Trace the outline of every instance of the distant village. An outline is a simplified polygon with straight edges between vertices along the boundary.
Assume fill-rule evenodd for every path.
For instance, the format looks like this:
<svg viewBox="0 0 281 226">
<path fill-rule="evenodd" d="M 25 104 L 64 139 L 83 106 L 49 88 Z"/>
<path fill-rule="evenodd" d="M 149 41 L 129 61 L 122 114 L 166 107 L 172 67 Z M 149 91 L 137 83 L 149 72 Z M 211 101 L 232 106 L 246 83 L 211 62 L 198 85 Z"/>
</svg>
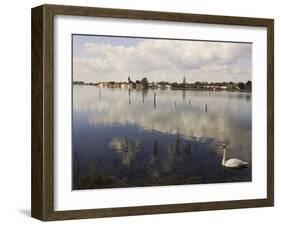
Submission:
<svg viewBox="0 0 281 226">
<path fill-rule="evenodd" d="M 149 82 L 147 78 L 145 77 L 140 80 L 132 81 L 128 76 L 128 81 L 124 82 L 117 82 L 111 81 L 107 82 L 89 83 L 81 81 L 74 81 L 73 84 L 76 85 L 91 85 L 100 87 L 105 88 L 110 88 L 133 89 L 162 89 L 185 90 L 210 90 L 217 91 L 221 90 L 236 91 L 252 91 L 252 81 L 242 82 L 211 82 L 197 81 L 193 83 L 187 83 L 184 76 L 182 83 L 170 82 L 165 81 L 153 82 Z"/>
</svg>

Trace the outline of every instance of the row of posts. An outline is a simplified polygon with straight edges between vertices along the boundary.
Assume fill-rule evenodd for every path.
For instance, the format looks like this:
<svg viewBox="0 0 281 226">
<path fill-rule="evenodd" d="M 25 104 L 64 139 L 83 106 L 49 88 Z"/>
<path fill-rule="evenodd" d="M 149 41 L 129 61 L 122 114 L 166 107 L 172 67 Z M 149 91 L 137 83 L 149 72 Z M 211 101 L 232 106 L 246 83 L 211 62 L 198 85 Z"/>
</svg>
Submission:
<svg viewBox="0 0 281 226">
<path fill-rule="evenodd" d="M 154 99 L 153 97 L 154 101 L 153 101 L 154 103 L 154 109 L 156 109 L 156 99 L 157 95 L 155 91 L 154 94 Z M 128 92 L 129 98 L 129 104 L 131 104 L 131 97 L 130 99 L 131 93 L 130 95 L 131 91 L 130 88 Z M 144 100 L 145 94 L 146 93 L 142 92 L 142 101 L 144 104 Z M 101 89 L 99 89 L 99 98 L 101 101 Z M 208 108 L 207 104 L 205 104 L 205 112 L 207 112 Z M 188 104 L 191 105 L 191 101 L 190 98 Z M 176 101 L 175 100 L 175 109 L 177 105 Z"/>
</svg>

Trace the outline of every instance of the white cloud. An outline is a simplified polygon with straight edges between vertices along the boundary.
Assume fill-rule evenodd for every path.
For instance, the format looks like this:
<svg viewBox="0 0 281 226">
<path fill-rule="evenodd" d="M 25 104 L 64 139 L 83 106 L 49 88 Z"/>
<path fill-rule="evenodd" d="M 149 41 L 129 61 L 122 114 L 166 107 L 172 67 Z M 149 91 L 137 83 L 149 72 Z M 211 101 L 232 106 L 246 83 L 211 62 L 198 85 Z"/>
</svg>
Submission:
<svg viewBox="0 0 281 226">
<path fill-rule="evenodd" d="M 145 39 L 132 46 L 128 46 L 97 43 L 91 42 L 85 43 L 83 47 L 86 52 L 92 54 L 92 57 L 83 58 L 74 56 L 73 64 L 74 76 L 74 80 L 93 81 L 93 82 L 102 81 L 125 81 L 129 75 L 133 80 L 140 79 L 145 76 L 151 81 L 167 80 L 170 81 L 182 81 L 183 76 L 187 76 L 187 81 L 195 81 L 199 80 L 210 81 L 245 81 L 251 79 L 251 44 L 191 41 L 161 40 Z"/>
</svg>

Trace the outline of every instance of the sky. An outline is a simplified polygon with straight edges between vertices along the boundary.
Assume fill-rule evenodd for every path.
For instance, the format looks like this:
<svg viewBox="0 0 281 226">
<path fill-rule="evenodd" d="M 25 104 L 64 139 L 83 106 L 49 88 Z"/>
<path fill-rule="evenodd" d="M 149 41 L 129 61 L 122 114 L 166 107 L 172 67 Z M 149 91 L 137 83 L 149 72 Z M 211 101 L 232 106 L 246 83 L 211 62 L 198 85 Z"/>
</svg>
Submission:
<svg viewBox="0 0 281 226">
<path fill-rule="evenodd" d="M 235 82 L 251 80 L 252 72 L 252 44 L 248 43 L 212 42 L 204 41 L 182 40 L 152 39 L 146 38 L 82 35 L 73 35 L 73 81 L 80 81 L 89 82 L 114 81 L 116 82 L 127 81 L 129 76 L 134 81 L 147 77 L 149 82 L 165 81 L 172 82 L 182 82 L 185 76 L 187 82 L 203 81 L 212 82 L 232 81 Z"/>
</svg>

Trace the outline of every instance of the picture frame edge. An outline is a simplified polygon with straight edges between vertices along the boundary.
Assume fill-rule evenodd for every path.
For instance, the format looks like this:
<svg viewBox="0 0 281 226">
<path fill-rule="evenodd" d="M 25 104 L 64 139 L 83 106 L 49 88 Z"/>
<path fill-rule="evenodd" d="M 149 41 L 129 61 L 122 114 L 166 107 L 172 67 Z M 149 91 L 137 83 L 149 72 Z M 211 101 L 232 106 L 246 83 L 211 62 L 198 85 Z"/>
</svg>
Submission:
<svg viewBox="0 0 281 226">
<path fill-rule="evenodd" d="M 32 64 L 31 71 L 31 128 L 32 131 L 31 136 L 31 216 L 38 219 L 43 219 L 43 185 L 42 178 L 43 180 L 43 126 L 42 124 L 43 118 L 43 52 L 43 6 L 41 5 L 31 10 L 31 60 Z"/>
</svg>

